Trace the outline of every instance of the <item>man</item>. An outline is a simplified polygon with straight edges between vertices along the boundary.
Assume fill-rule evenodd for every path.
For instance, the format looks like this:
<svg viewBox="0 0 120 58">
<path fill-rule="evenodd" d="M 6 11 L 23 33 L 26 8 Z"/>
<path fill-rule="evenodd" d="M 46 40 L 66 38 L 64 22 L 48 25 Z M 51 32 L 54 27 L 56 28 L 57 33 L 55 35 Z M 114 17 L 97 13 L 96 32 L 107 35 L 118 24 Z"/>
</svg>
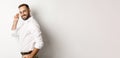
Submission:
<svg viewBox="0 0 120 58">
<path fill-rule="evenodd" d="M 12 30 L 12 35 L 16 37 L 17 36 L 19 38 L 20 46 L 21 49 L 19 50 L 21 50 L 22 58 L 37 58 L 35 57 L 39 50 L 43 47 L 43 43 L 41 34 L 40 27 L 39 25 L 31 15 L 30 13 L 30 9 L 28 5 L 26 4 L 22 4 L 18 6 L 19 10 L 19 13 L 14 16 L 14 18 L 11 30 Z M 19 17 L 20 16 L 22 17 Z"/>
</svg>

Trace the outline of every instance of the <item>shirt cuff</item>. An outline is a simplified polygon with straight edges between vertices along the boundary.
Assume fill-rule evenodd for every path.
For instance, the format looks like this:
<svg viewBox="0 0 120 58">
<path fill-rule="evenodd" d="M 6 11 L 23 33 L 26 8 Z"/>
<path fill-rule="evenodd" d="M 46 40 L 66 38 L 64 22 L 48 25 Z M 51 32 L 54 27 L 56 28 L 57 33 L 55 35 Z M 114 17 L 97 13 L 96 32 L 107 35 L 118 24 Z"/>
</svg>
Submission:
<svg viewBox="0 0 120 58">
<path fill-rule="evenodd" d="M 11 35 L 14 37 L 18 37 L 17 30 L 11 30 Z"/>
<path fill-rule="evenodd" d="M 43 41 L 39 41 L 41 42 L 36 42 L 34 47 L 38 49 L 42 49 L 42 48 L 44 45 Z"/>
</svg>

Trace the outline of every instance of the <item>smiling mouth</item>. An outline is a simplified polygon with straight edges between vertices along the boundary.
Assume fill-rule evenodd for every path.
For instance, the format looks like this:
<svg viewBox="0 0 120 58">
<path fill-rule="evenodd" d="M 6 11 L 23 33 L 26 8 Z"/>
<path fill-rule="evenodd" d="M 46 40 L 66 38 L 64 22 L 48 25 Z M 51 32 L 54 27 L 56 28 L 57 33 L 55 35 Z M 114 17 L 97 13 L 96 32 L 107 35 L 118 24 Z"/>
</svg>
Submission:
<svg viewBox="0 0 120 58">
<path fill-rule="evenodd" d="M 25 18 L 27 16 L 22 16 L 22 18 Z"/>
<path fill-rule="evenodd" d="M 26 16 L 27 15 L 23 15 L 22 17 Z"/>
</svg>

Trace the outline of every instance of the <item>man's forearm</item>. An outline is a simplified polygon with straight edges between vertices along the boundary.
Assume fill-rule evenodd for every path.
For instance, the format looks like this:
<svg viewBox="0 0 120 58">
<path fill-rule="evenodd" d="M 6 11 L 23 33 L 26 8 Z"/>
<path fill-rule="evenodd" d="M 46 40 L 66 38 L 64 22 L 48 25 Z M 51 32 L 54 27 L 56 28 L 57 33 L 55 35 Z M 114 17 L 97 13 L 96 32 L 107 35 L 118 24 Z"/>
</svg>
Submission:
<svg viewBox="0 0 120 58">
<path fill-rule="evenodd" d="M 33 57 L 38 53 L 39 49 L 36 48 L 35 47 L 30 55 Z"/>
<path fill-rule="evenodd" d="M 13 24 L 11 29 L 14 30 L 16 29 L 19 17 L 19 13 L 17 13 L 14 17 Z"/>
<path fill-rule="evenodd" d="M 15 21 L 13 21 L 12 30 L 15 30 L 17 26 L 18 21 L 13 20 Z"/>
</svg>

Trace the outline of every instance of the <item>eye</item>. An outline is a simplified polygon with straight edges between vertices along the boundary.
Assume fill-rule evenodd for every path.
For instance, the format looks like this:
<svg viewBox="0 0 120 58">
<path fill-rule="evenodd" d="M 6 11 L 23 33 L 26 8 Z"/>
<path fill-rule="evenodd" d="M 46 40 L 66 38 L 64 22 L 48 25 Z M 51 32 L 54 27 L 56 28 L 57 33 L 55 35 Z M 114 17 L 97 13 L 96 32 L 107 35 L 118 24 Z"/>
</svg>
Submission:
<svg viewBox="0 0 120 58">
<path fill-rule="evenodd" d="M 22 14 L 22 12 L 19 13 Z"/>
</svg>

